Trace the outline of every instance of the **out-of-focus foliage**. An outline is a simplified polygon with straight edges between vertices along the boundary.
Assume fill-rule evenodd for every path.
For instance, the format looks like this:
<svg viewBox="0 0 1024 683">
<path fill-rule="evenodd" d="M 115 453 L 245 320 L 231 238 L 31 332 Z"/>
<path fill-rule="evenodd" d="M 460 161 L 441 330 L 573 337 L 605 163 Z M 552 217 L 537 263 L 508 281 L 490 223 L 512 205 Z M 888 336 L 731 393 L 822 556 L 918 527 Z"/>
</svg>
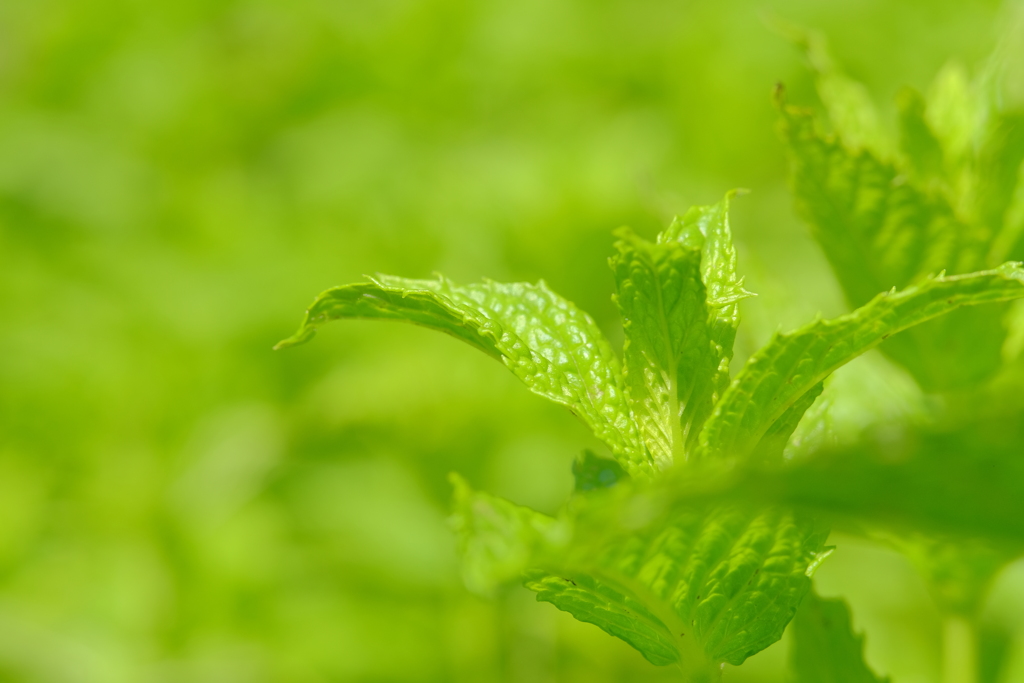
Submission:
<svg viewBox="0 0 1024 683">
<path fill-rule="evenodd" d="M 611 229 L 627 222 L 648 236 L 690 203 L 709 203 L 727 186 L 755 190 L 736 204 L 735 227 L 752 292 L 736 354 L 743 359 L 777 328 L 845 309 L 826 263 L 791 212 L 769 87 L 781 78 L 795 101 L 808 101 L 812 84 L 799 54 L 765 26 L 772 12 L 829 34 L 836 56 L 885 103 L 906 83 L 921 89 L 950 58 L 974 66 L 989 50 L 1005 12 L 995 2 L 595 2 L 327 1 L 14 0 L 0 4 L 0 677 L 11 682 L 224 681 L 585 681 L 662 680 L 636 652 L 516 591 L 488 603 L 464 594 L 448 529 L 449 470 L 462 471 L 474 485 L 548 512 L 572 489 L 571 460 L 596 442 L 571 417 L 533 397 L 499 367 L 456 342 L 413 329 L 353 325 L 290 355 L 269 352 L 312 292 L 380 270 L 420 278 L 440 269 L 459 281 L 544 279 L 614 332 L 611 274 L 591 267 L 611 250 Z M 868 660 L 900 680 L 936 680 L 938 622 L 920 579 L 889 551 L 854 543 L 816 575 L 825 592 L 849 594 L 857 629 L 869 629 Z M 918 398 L 904 376 L 875 355 L 835 378 L 829 421 L 838 434 L 910 415 Z M 1020 622 L 1024 574 L 1011 568 L 987 610 L 995 633 Z M 773 647 L 732 673 L 731 680 L 780 680 L 784 653 Z M 1005 682 L 1024 675 L 1018 645 L 990 649 Z M 843 402 L 840 387 L 872 399 Z"/>
<path fill-rule="evenodd" d="M 881 129 L 875 107 L 863 86 L 842 75 L 828 56 L 820 35 L 799 36 L 817 73 L 817 87 L 834 132 L 825 134 L 812 111 L 786 105 L 780 92 L 781 127 L 791 153 L 793 189 L 799 211 L 809 223 L 851 305 L 862 305 L 880 290 L 904 286 L 936 272 L 967 273 L 1024 258 L 1021 216 L 1013 207 L 1024 150 L 1024 108 L 1005 102 L 1005 55 L 995 54 L 987 71 L 972 81 L 956 66 L 943 70 L 932 84 L 928 100 L 908 85 L 899 95 L 899 156 L 894 151 L 897 146 Z M 997 373 L 1003 361 L 1006 306 L 981 309 L 967 309 L 918 328 L 885 344 L 882 349 L 911 373 L 924 389 L 934 392 L 968 389 L 979 385 Z"/>
<path fill-rule="evenodd" d="M 796 683 L 881 683 L 880 679 L 863 663 L 863 637 L 852 632 L 848 607 L 839 599 L 823 599 L 811 592 L 804 600 L 794 619 L 792 627 L 793 645 L 791 656 Z"/>
<path fill-rule="evenodd" d="M 780 91 L 781 129 L 790 152 L 795 203 L 828 258 L 849 302 L 855 305 L 867 298 L 871 288 L 927 281 L 935 271 L 960 273 L 1021 256 L 1021 165 L 1024 160 L 1024 106 L 1012 96 L 1015 64 L 1004 48 L 996 51 L 973 80 L 954 64 L 939 72 L 926 97 L 907 85 L 899 94 L 898 146 L 879 126 L 879 118 L 865 87 L 842 74 L 817 34 L 789 29 L 807 51 L 831 130 L 809 110 L 788 106 Z M 1021 480 L 1014 448 L 993 448 L 993 436 L 963 427 L 974 421 L 1006 421 L 994 434 L 1009 439 L 1023 415 L 1019 398 L 1006 396 L 999 383 L 1019 386 L 1018 352 L 1006 347 L 1011 328 L 1017 325 L 1008 306 L 958 311 L 887 341 L 881 349 L 908 371 L 936 402 L 918 416 L 922 422 L 959 432 L 942 444 L 928 443 L 914 460 L 914 474 L 889 472 L 864 467 L 863 459 L 840 456 L 832 462 L 854 467 L 845 476 L 832 470 L 842 495 L 822 496 L 872 509 L 877 517 L 888 506 L 882 499 L 896 497 L 909 508 L 927 508 L 929 499 L 945 500 L 944 513 L 984 511 L 967 535 L 922 534 L 913 529 L 880 535 L 914 562 L 946 620 L 943 680 L 975 680 L 979 667 L 975 656 L 974 625 L 995 576 L 1020 553 L 1021 535 L 1002 528 L 1019 516 Z M 905 458 L 910 448 L 874 443 L 868 448 L 892 462 Z M 1004 548 L 978 539 L 1004 535 Z M 811 498 L 831 488 L 823 478 L 818 484 Z M 1012 29 L 1003 44 L 1018 40 Z M 1011 491 L 995 493 L 1003 485 Z"/>
</svg>

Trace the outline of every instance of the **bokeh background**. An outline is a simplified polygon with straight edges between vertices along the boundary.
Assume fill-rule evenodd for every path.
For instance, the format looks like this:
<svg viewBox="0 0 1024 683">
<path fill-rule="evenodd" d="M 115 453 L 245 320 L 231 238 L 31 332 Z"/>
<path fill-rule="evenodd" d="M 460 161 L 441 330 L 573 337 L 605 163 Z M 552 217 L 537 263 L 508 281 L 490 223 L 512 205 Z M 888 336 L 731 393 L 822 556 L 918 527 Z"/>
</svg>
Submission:
<svg viewBox="0 0 1024 683">
<path fill-rule="evenodd" d="M 733 211 L 742 268 L 759 297 L 745 302 L 740 359 L 776 329 L 845 310 L 836 285 L 791 207 L 770 91 L 781 80 L 797 102 L 815 102 L 803 56 L 769 27 L 774 16 L 823 30 L 847 71 L 867 84 L 887 114 L 901 84 L 924 87 L 951 58 L 976 67 L 999 37 L 1010 9 L 995 1 L 792 0 L 7 0 L 0 3 L 0 680 L 6 683 L 463 682 L 539 683 L 673 680 L 627 646 L 515 589 L 486 601 L 463 590 L 447 522 L 449 470 L 460 471 L 477 487 L 553 513 L 571 489 L 570 462 L 592 439 L 569 414 L 528 393 L 504 368 L 454 340 L 408 326 L 357 322 L 326 328 L 312 345 L 274 354 L 271 345 L 291 333 L 315 293 L 377 271 L 419 278 L 440 270 L 454 279 L 544 280 L 592 313 L 613 340 L 622 340 L 606 260 L 615 228 L 626 223 L 649 237 L 693 203 L 714 203 L 729 187 L 751 188 Z M 839 551 L 818 576 L 822 592 L 848 596 L 873 666 L 904 683 L 937 681 L 941 621 L 906 561 L 888 550 L 841 537 Z M 1010 654 L 1008 667 L 984 683 L 1024 681 L 1024 644 L 1014 630 L 1024 611 L 1024 569 L 1017 565 L 999 579 L 985 621 Z M 874 398 L 849 423 L 890 418 L 910 388 L 880 357 L 867 356 L 835 381 L 857 384 Z M 736 683 L 784 681 L 786 640 L 726 675 Z"/>
</svg>

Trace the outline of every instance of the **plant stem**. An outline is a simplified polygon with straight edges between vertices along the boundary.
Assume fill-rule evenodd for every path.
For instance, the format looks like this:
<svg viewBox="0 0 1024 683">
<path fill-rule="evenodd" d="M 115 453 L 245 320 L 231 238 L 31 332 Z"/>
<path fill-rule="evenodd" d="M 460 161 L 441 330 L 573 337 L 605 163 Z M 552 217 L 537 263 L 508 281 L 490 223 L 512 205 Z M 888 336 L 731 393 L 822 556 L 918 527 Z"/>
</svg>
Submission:
<svg viewBox="0 0 1024 683">
<path fill-rule="evenodd" d="M 978 683 L 977 636 L 973 622 L 968 618 L 961 616 L 950 616 L 945 619 L 943 626 L 943 650 L 942 683 Z"/>
</svg>

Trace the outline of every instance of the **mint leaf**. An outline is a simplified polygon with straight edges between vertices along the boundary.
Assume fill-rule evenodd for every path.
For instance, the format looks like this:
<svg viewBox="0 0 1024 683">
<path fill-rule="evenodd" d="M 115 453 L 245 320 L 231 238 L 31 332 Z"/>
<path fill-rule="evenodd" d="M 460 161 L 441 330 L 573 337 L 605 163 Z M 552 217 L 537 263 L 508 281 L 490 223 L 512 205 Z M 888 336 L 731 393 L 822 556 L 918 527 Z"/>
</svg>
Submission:
<svg viewBox="0 0 1024 683">
<path fill-rule="evenodd" d="M 960 63 L 952 62 L 942 68 L 936 76 L 926 96 L 925 116 L 930 129 L 934 131 L 943 148 L 947 165 L 951 168 L 961 167 L 970 153 L 976 137 L 979 125 L 986 117 L 990 99 L 984 96 L 979 83 L 973 83 L 965 68 Z"/>
<path fill-rule="evenodd" d="M 643 604 L 670 633 L 681 663 L 688 666 L 695 661 L 702 667 L 723 662 L 737 665 L 779 639 L 809 585 L 808 574 L 822 551 L 826 532 L 811 518 L 776 508 L 758 512 L 736 505 L 671 509 L 635 529 L 636 506 L 646 501 L 643 492 L 619 501 L 618 514 L 610 516 L 606 508 L 591 518 L 586 510 L 577 513 L 575 524 L 578 541 L 573 543 L 557 576 L 567 576 L 575 581 L 573 600 L 560 601 L 555 592 L 545 596 L 561 609 L 575 613 L 579 589 L 596 590 L 606 588 Z M 614 634 L 605 624 L 593 622 Z"/>
<path fill-rule="evenodd" d="M 838 136 L 850 147 L 869 149 L 882 156 L 887 156 L 890 151 L 890 144 L 884 132 L 879 115 L 867 89 L 860 83 L 844 75 L 829 52 L 826 39 L 821 33 L 794 25 L 777 22 L 777 28 L 795 44 L 802 49 L 816 78 L 816 89 Z"/>
<path fill-rule="evenodd" d="M 657 666 L 671 664 L 680 660 L 675 640 L 663 623 L 636 598 L 627 593 L 622 593 L 576 569 L 570 569 L 568 539 L 562 532 L 570 527 L 568 520 L 557 520 L 499 498 L 471 490 L 466 482 L 456 475 L 451 476 L 455 489 L 455 508 L 451 523 L 458 537 L 464 577 L 468 586 L 477 592 L 486 593 L 505 583 L 523 581 L 527 587 L 538 593 L 538 600 L 551 602 L 580 620 L 595 624 L 607 632 L 626 641 Z"/>
<path fill-rule="evenodd" d="M 450 522 L 458 540 L 464 581 L 469 589 L 480 594 L 488 594 L 501 585 L 518 579 L 530 564 L 543 556 L 549 547 L 555 547 L 567 538 L 568 530 L 558 520 L 501 498 L 473 490 L 463 478 L 454 473 L 448 476 L 454 488 L 453 511 Z"/>
<path fill-rule="evenodd" d="M 790 655 L 790 666 L 794 676 L 794 683 L 881 683 L 885 680 L 875 675 L 866 664 L 863 657 L 863 637 L 853 632 L 849 609 L 842 599 L 823 599 L 811 590 L 798 610 L 790 628 L 793 640 Z"/>
<path fill-rule="evenodd" d="M 459 286 L 443 278 L 435 280 L 413 280 L 379 275 L 370 283 L 341 286 L 323 292 L 311 305 L 298 332 L 274 348 L 284 348 L 311 340 L 319 324 L 342 318 L 377 318 L 403 320 L 450 334 L 502 361 L 531 391 L 569 408 L 588 425 L 630 472 L 650 471 L 650 461 L 640 442 L 626 402 L 618 359 L 600 330 L 589 316 L 550 290 L 543 282 L 538 284 L 489 282 Z"/>
<path fill-rule="evenodd" d="M 824 382 L 819 382 L 797 399 L 768 429 L 758 442 L 754 455 L 755 460 L 768 463 L 780 461 L 788 444 L 790 439 L 806 413 L 821 394 L 824 388 Z"/>
<path fill-rule="evenodd" d="M 902 291 L 883 293 L 866 305 L 837 319 L 818 321 L 792 333 L 776 335 L 767 345 L 751 357 L 716 406 L 701 435 L 701 452 L 706 456 L 728 456 L 741 458 L 751 453 L 773 425 L 812 388 L 839 367 L 897 333 L 963 306 L 1002 301 L 1024 297 L 1024 272 L 1018 264 L 1008 263 L 998 269 L 966 275 L 932 277 Z"/>
<path fill-rule="evenodd" d="M 925 183 L 946 180 L 944 152 L 941 143 L 932 130 L 926 119 L 926 104 L 923 96 L 913 88 L 904 87 L 896 98 L 899 112 L 899 134 L 900 148 L 907 166 L 911 171 L 913 178 L 919 182 Z"/>
<path fill-rule="evenodd" d="M 955 64 L 941 72 L 927 98 L 906 87 L 899 95 L 900 154 L 894 155 L 880 130 L 874 132 L 873 109 L 854 101 L 867 98 L 863 86 L 844 81 L 821 46 L 811 38 L 802 39 L 818 78 L 818 88 L 836 135 L 826 135 L 817 130 L 811 113 L 782 105 L 782 131 L 791 152 L 793 185 L 798 211 L 811 226 L 852 306 L 863 305 L 876 290 L 905 286 L 940 270 L 956 274 L 980 270 L 1024 253 L 1024 227 L 1010 208 L 1018 193 L 1021 163 L 1024 159 L 1024 114 L 1002 111 L 992 68 L 973 83 Z M 1002 319 L 1006 308 L 966 310 L 924 326 L 883 345 L 882 350 L 910 371 L 926 391 L 952 391 L 975 386 L 992 377 L 1001 365 L 1001 350 L 1006 334 Z M 842 92 L 862 94 L 836 100 L 836 87 Z"/>
<path fill-rule="evenodd" d="M 993 242 L 993 258 L 1015 258 L 1023 252 L 1011 246 L 1019 231 L 1006 224 L 1007 212 L 1019 184 L 1021 164 L 1024 160 L 1024 112 L 995 112 L 991 116 L 978 154 L 974 195 L 974 212 L 979 223 L 986 227 Z"/>
<path fill-rule="evenodd" d="M 926 193 L 901 178 L 901 171 L 865 149 L 850 149 L 834 137 L 818 133 L 811 112 L 783 105 L 782 132 L 790 150 L 792 184 L 798 211 L 811 227 L 813 235 L 823 248 L 850 302 L 855 305 L 863 304 L 880 291 L 905 286 L 925 275 L 945 270 L 958 273 L 984 268 L 985 249 L 980 234 L 958 218 L 946 199 L 940 195 Z"/>
<path fill-rule="evenodd" d="M 740 192 L 732 190 L 716 205 L 691 207 L 681 219 L 676 219 L 669 228 L 658 236 L 658 243 L 677 242 L 701 249 L 701 272 L 707 295 L 707 305 L 709 312 L 709 331 L 719 362 L 715 388 L 715 401 L 729 384 L 729 363 L 733 354 L 733 347 L 739 323 L 739 301 L 754 295 L 743 287 L 743 278 L 738 275 L 736 250 L 733 242 L 729 220 L 730 200 Z"/>
<path fill-rule="evenodd" d="M 715 206 L 694 207 L 658 236 L 657 243 L 646 242 L 627 230 L 620 232 L 610 264 L 615 274 L 626 339 L 624 352 L 626 382 L 634 417 L 655 464 L 661 469 L 676 460 L 684 462 L 713 406 L 730 381 L 729 366 L 739 320 L 738 301 L 752 295 L 746 291 L 736 269 L 736 254 L 728 220 L 729 206 L 733 191 Z"/>
<path fill-rule="evenodd" d="M 729 191 L 721 201 L 713 205 L 692 207 L 658 236 L 657 242 L 661 244 L 676 242 L 701 250 L 701 273 L 708 295 L 708 305 L 716 311 L 716 317 L 720 317 L 735 328 L 738 324 L 735 308 L 724 308 L 752 295 L 743 288 L 743 278 L 738 275 L 736 250 L 733 242 L 729 220 L 730 201 L 741 191 Z M 725 314 L 718 309 L 725 309 Z"/>
<path fill-rule="evenodd" d="M 556 520 L 463 487 L 457 494 L 456 525 L 469 579 L 488 588 L 519 573 L 529 588 L 541 599 L 628 642 L 655 665 L 677 663 L 687 671 L 717 671 L 722 662 L 737 664 L 779 639 L 809 586 L 809 575 L 820 560 L 827 531 L 812 518 L 777 508 L 760 511 L 729 505 L 672 508 L 637 518 L 649 500 L 645 492 L 616 486 L 614 490 L 594 491 L 578 499 Z"/>
<path fill-rule="evenodd" d="M 675 460 L 684 460 L 686 444 L 693 442 L 709 409 L 719 360 L 713 350 L 708 325 L 705 288 L 701 278 L 701 249 L 676 242 L 653 244 L 640 239 L 630 232 L 621 232 L 616 247 L 617 253 L 610 261 L 617 283 L 617 301 L 622 315 L 626 341 L 624 352 L 626 385 L 634 418 L 656 466 L 663 470 Z"/>
<path fill-rule="evenodd" d="M 961 220 L 943 194 L 924 190 L 907 181 L 907 174 L 865 149 L 852 149 L 833 137 L 818 133 L 810 113 L 784 106 L 782 131 L 790 149 L 792 185 L 798 213 L 807 221 L 817 242 L 821 245 L 851 305 L 861 306 L 879 291 L 905 286 L 929 274 L 945 270 L 954 273 L 972 272 L 987 266 L 987 232 Z M 991 376 L 1001 364 L 1001 349 L 1005 334 L 1001 321 L 1003 311 L 965 311 L 943 321 L 934 323 L 886 344 L 882 350 L 910 371 L 922 387 L 932 392 L 974 385 Z"/>
<path fill-rule="evenodd" d="M 525 586 L 536 593 L 538 601 L 548 602 L 580 621 L 593 624 L 610 634 L 623 640 L 640 652 L 652 665 L 663 666 L 677 663 L 681 658 L 675 639 L 667 626 L 641 602 L 624 590 L 617 590 L 609 583 L 603 583 L 585 574 L 575 573 L 570 576 L 549 575 L 539 571 L 528 576 Z M 703 668 L 709 668 L 702 662 Z"/>
</svg>

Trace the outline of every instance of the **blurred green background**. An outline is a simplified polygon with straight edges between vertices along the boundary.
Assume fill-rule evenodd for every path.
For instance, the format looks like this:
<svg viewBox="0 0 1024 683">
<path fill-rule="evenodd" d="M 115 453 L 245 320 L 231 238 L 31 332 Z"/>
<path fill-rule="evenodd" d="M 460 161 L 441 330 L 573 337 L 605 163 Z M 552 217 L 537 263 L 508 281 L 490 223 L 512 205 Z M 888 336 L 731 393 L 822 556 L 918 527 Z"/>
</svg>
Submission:
<svg viewBox="0 0 1024 683">
<path fill-rule="evenodd" d="M 772 15 L 822 29 L 848 72 L 866 82 L 887 112 L 900 85 L 924 87 L 950 58 L 975 67 L 993 46 L 1009 10 L 997 2 L 556 0 L 8 0 L 0 4 L 0 681 L 45 683 L 337 681 L 360 683 L 451 681 L 532 683 L 672 680 L 629 647 L 515 589 L 486 601 L 463 590 L 447 525 L 448 471 L 460 471 L 476 486 L 551 513 L 570 491 L 570 461 L 592 438 L 569 414 L 531 395 L 500 365 L 451 339 L 408 326 L 361 322 L 331 326 L 310 346 L 274 354 L 271 345 L 291 333 L 316 292 L 379 271 L 419 278 L 440 270 L 455 279 L 542 279 L 592 313 L 613 340 L 621 340 L 606 260 L 614 228 L 627 223 L 649 237 L 692 203 L 712 203 L 733 186 L 753 189 L 733 210 L 742 268 L 758 298 L 746 301 L 739 358 L 776 329 L 845 310 L 824 260 L 792 213 L 770 94 L 777 80 L 787 83 L 793 101 L 813 103 L 810 78 L 800 54 L 767 26 Z M 889 551 L 840 538 L 840 550 L 818 575 L 822 592 L 849 596 L 858 627 L 868 629 L 868 660 L 901 683 L 933 682 L 938 676 L 940 618 L 908 563 Z M 1024 615 L 1024 568 L 1017 564 L 999 580 L 987 619 L 1005 634 Z M 871 355 L 837 380 L 865 384 L 882 407 L 907 388 L 870 380 L 893 374 Z M 786 641 L 727 674 L 730 681 L 782 681 Z M 1011 662 L 999 681 L 1024 681 L 1024 640 L 1006 634 Z"/>
</svg>

